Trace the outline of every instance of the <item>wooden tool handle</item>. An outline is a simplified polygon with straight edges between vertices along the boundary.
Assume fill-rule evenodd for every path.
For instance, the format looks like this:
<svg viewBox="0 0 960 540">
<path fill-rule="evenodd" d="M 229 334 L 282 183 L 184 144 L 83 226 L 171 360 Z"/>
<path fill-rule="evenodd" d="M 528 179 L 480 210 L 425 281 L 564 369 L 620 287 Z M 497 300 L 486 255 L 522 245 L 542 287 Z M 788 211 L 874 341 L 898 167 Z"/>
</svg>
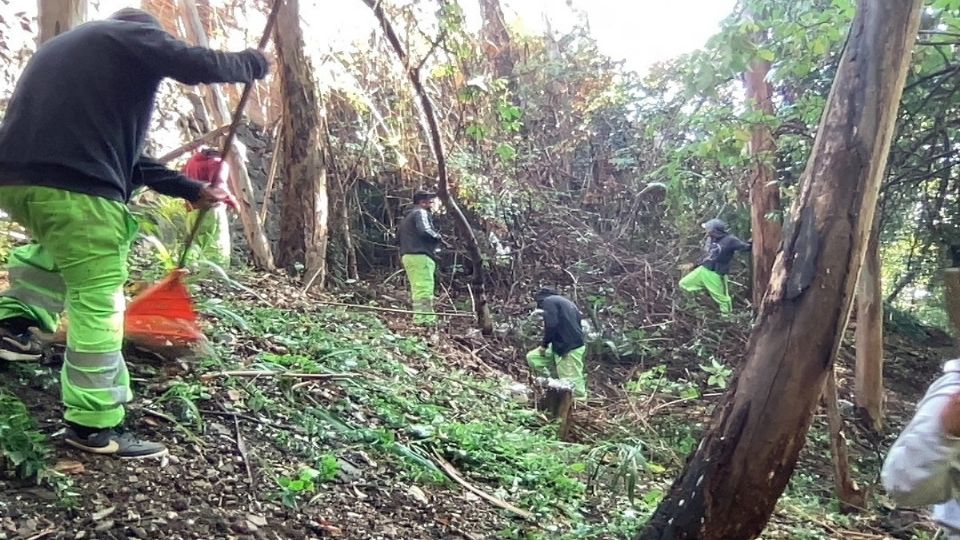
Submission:
<svg viewBox="0 0 960 540">
<path fill-rule="evenodd" d="M 245 108 L 253 89 L 255 81 L 245 84 L 238 104 L 234 112 L 231 123 L 220 154 L 220 160 L 217 164 L 215 177 L 217 177 L 232 148 Z M 183 251 L 177 265 L 178 270 L 184 268 L 187 261 L 188 254 L 210 209 L 209 207 L 200 210 L 194 223 L 185 240 Z M 263 34 L 258 44 L 258 50 L 262 51 L 269 41 L 278 13 L 281 0 L 274 0 L 265 27 Z"/>
</svg>

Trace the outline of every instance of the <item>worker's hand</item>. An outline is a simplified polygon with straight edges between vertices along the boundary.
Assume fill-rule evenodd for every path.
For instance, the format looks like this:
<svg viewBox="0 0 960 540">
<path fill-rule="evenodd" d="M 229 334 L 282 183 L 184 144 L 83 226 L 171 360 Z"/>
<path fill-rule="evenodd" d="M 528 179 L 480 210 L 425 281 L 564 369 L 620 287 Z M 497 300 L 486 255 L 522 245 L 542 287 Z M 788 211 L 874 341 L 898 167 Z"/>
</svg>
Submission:
<svg viewBox="0 0 960 540">
<path fill-rule="evenodd" d="M 253 75 L 257 79 L 261 79 L 267 76 L 273 70 L 276 61 L 274 55 L 262 50 L 250 48 L 247 51 L 257 55 L 264 61 L 265 69 L 259 73 Z"/>
<path fill-rule="evenodd" d="M 547 348 L 543 346 L 540 346 L 538 350 L 539 355 L 541 356 L 545 356 L 547 352 Z"/>
<path fill-rule="evenodd" d="M 238 211 L 238 204 L 235 198 L 227 191 L 219 187 L 207 185 L 202 188 L 198 200 L 192 202 L 194 206 L 201 209 L 213 207 L 220 203 L 224 203 L 234 211 Z"/>
<path fill-rule="evenodd" d="M 940 414 L 941 425 L 945 434 L 952 437 L 960 437 L 960 392 L 952 396 Z"/>
</svg>

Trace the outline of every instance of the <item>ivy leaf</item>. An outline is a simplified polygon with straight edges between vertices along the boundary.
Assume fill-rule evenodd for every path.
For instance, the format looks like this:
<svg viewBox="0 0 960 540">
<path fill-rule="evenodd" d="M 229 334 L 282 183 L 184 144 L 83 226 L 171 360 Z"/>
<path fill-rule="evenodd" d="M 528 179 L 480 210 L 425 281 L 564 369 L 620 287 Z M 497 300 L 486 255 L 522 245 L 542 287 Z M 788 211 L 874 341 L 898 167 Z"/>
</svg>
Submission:
<svg viewBox="0 0 960 540">
<path fill-rule="evenodd" d="M 508 143 L 499 143 L 496 148 L 496 152 L 501 160 L 505 162 L 511 162 L 515 160 L 517 156 L 517 152 L 515 148 Z"/>
</svg>

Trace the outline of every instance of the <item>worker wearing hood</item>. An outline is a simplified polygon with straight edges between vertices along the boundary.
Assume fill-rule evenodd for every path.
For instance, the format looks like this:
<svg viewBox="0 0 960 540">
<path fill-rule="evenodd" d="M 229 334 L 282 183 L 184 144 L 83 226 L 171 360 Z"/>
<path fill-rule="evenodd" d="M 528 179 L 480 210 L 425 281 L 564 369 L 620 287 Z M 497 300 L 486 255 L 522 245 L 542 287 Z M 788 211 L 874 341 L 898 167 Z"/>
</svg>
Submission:
<svg viewBox="0 0 960 540">
<path fill-rule="evenodd" d="M 69 319 L 66 351 L 60 379 L 66 424 L 65 442 L 84 451 L 129 459 L 166 454 L 163 444 L 141 440 L 123 429 L 126 403 L 132 399 L 130 379 L 122 354 L 125 302 L 123 286 L 127 278 L 127 257 L 138 226 L 125 204 L 140 185 L 207 207 L 230 199 L 223 190 L 196 181 L 168 169 L 143 154 L 158 86 L 167 77 L 186 84 L 254 81 L 267 75 L 270 62 L 258 51 L 227 53 L 188 45 L 164 31 L 152 15 L 129 7 L 104 20 L 87 23 L 53 38 L 38 47 L 19 78 L 0 127 L 0 208 L 30 232 L 34 243 L 12 251 L 8 260 L 10 288 L 0 295 L 0 360 L 38 360 L 41 348 L 31 336 L 30 327 L 54 333 L 65 305 Z"/>
<path fill-rule="evenodd" d="M 718 305 L 722 313 L 729 313 L 732 309 L 732 300 L 729 295 L 727 275 L 734 255 L 740 251 L 749 251 L 752 247 L 752 243 L 742 241 L 738 238 L 728 233 L 726 223 L 719 219 L 711 219 L 702 224 L 706 236 L 704 244 L 704 255 L 697 267 L 678 282 L 681 289 L 688 292 L 694 292 L 706 289 L 710 295 Z"/>
<path fill-rule="evenodd" d="M 529 352 L 526 357 L 531 373 L 535 376 L 561 379 L 573 384 L 575 396 L 582 399 L 586 397 L 586 380 L 584 370 L 584 356 L 586 350 L 581 322 L 580 311 L 574 303 L 551 288 L 542 288 L 534 296 L 537 306 L 543 312 L 544 330 L 540 347 Z"/>
</svg>

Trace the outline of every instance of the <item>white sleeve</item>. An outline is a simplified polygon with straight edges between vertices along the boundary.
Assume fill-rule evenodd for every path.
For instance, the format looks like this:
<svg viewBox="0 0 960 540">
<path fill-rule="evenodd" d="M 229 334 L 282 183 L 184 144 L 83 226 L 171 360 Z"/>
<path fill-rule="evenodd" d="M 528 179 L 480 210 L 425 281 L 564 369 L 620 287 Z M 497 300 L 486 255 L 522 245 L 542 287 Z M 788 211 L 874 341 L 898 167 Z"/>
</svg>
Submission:
<svg viewBox="0 0 960 540">
<path fill-rule="evenodd" d="M 897 503 L 906 506 L 921 506 L 946 502 L 955 498 L 960 474 L 956 464 L 960 451 L 960 438 L 952 437 L 943 432 L 940 419 L 941 412 L 953 395 L 960 393 L 960 372 L 947 372 L 932 384 L 918 406 L 917 413 L 892 446 L 885 460 L 881 474 L 884 487 Z"/>
</svg>

